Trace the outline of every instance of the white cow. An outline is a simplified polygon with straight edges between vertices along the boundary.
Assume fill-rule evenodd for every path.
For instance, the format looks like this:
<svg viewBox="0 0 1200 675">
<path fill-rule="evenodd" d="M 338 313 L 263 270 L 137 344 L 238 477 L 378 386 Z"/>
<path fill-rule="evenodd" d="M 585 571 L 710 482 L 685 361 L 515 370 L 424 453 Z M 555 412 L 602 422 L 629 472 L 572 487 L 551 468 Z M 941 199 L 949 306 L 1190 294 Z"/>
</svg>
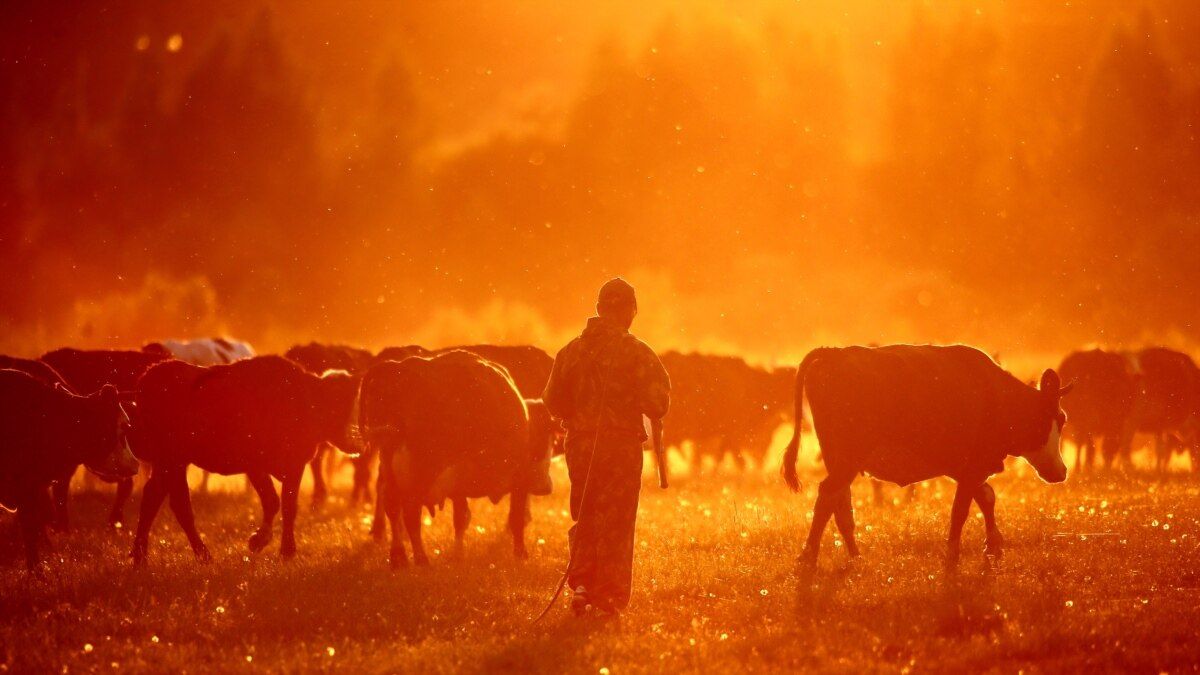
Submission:
<svg viewBox="0 0 1200 675">
<path fill-rule="evenodd" d="M 193 365 L 202 366 L 223 365 L 255 356 L 253 348 L 247 343 L 220 337 L 189 340 L 166 340 L 145 345 L 143 351 L 149 353 L 161 353 Z"/>
</svg>

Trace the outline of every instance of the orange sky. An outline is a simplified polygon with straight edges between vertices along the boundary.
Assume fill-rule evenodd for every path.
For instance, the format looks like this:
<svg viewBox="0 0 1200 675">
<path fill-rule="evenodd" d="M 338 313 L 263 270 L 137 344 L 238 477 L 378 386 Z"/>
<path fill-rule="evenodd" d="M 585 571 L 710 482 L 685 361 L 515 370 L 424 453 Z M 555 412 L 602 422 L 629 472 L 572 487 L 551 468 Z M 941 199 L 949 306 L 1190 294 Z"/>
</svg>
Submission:
<svg viewBox="0 0 1200 675">
<path fill-rule="evenodd" d="M 810 2 L 406 3 L 142 2 L 78 8 L 7 7 L 0 87 L 6 101 L 0 143 L 0 262 L 11 274 L 0 293 L 0 351 L 30 354 L 63 344 L 133 347 L 148 339 L 223 331 L 274 350 L 310 338 L 365 344 L 531 341 L 551 349 L 579 328 L 603 279 L 622 273 L 640 288 L 643 311 L 636 329 L 658 346 L 743 353 L 759 361 L 793 360 L 815 344 L 907 341 L 972 342 L 992 351 L 1046 360 L 1083 343 L 1193 345 L 1200 274 L 1195 267 L 1200 160 L 1195 128 L 1200 118 L 1200 8 L 1188 2 Z"/>
</svg>

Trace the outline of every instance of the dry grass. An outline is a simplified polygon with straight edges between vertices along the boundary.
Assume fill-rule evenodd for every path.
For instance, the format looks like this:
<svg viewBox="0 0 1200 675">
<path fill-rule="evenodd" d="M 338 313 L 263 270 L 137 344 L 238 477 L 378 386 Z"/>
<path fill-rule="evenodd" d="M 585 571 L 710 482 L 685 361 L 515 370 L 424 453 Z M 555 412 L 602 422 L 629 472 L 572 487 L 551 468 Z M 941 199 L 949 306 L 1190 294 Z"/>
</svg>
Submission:
<svg viewBox="0 0 1200 675">
<path fill-rule="evenodd" d="M 334 502 L 323 515 L 301 514 L 298 560 L 280 563 L 276 543 L 265 554 L 249 555 L 243 546 L 257 519 L 257 505 L 248 494 L 220 493 L 196 497 L 197 520 L 215 558 L 208 566 L 196 563 L 167 508 L 158 518 L 148 567 L 134 570 L 125 559 L 131 536 L 101 527 L 107 493 L 81 494 L 76 503 L 77 531 L 56 541 L 45 578 L 32 578 L 22 569 L 12 516 L 0 516 L 0 669 L 11 671 L 223 671 L 250 670 L 604 672 L 765 670 L 784 666 L 848 672 L 905 670 L 1171 670 L 1193 668 L 1199 659 L 1197 551 L 1200 481 L 1179 473 L 1162 482 L 1149 476 L 1083 476 L 1052 488 L 1011 470 L 995 482 L 1008 554 L 996 570 L 982 560 L 982 525 L 973 519 L 965 534 L 963 563 L 955 575 L 944 571 L 941 556 L 952 485 L 938 482 L 924 486 L 910 505 L 898 488 L 887 491 L 899 504 L 876 506 L 865 480 L 855 486 L 863 559 L 850 566 L 829 534 L 817 572 L 799 576 L 792 567 L 816 489 L 810 479 L 802 496 L 787 494 L 774 475 L 684 477 L 666 494 L 646 482 L 640 524 L 634 605 L 618 624 L 575 620 L 560 606 L 539 625 L 529 624 L 548 596 L 565 561 L 565 490 L 535 501 L 528 562 L 513 561 L 503 526 L 507 506 L 479 504 L 465 559 L 452 561 L 445 552 L 452 538 L 449 518 L 440 516 L 427 531 L 432 567 L 390 572 L 385 549 L 367 541 L 365 515 Z"/>
</svg>

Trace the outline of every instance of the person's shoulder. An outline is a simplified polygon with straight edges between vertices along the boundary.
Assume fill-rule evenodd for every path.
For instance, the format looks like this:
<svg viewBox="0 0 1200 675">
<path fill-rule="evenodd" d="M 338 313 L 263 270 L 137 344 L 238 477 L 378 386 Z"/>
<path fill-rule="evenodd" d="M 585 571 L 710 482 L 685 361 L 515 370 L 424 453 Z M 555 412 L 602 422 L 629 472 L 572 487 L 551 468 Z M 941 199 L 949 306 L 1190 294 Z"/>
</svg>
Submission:
<svg viewBox="0 0 1200 675">
<path fill-rule="evenodd" d="M 657 353 L 645 342 L 631 333 L 626 333 L 623 339 L 624 343 L 626 349 L 640 357 L 645 358 L 653 358 L 656 362 L 658 359 Z"/>
<path fill-rule="evenodd" d="M 576 337 L 571 340 L 558 351 L 555 358 L 560 358 L 566 355 L 569 355 L 578 349 L 578 346 L 582 338 L 580 337 Z"/>
</svg>

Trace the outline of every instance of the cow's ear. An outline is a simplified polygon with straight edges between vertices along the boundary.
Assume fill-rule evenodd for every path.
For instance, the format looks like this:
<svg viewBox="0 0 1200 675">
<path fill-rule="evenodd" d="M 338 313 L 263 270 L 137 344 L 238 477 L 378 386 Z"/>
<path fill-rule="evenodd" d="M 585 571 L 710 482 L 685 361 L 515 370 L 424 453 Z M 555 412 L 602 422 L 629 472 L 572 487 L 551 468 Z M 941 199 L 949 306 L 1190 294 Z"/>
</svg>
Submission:
<svg viewBox="0 0 1200 675">
<path fill-rule="evenodd" d="M 1071 392 L 1075 386 L 1077 380 L 1073 380 L 1065 386 L 1059 390 L 1059 396 L 1061 397 L 1065 396 Z"/>
<path fill-rule="evenodd" d="M 110 384 L 104 384 L 98 392 L 101 398 L 105 400 L 117 400 L 118 395 L 118 391 L 116 387 Z"/>
</svg>

